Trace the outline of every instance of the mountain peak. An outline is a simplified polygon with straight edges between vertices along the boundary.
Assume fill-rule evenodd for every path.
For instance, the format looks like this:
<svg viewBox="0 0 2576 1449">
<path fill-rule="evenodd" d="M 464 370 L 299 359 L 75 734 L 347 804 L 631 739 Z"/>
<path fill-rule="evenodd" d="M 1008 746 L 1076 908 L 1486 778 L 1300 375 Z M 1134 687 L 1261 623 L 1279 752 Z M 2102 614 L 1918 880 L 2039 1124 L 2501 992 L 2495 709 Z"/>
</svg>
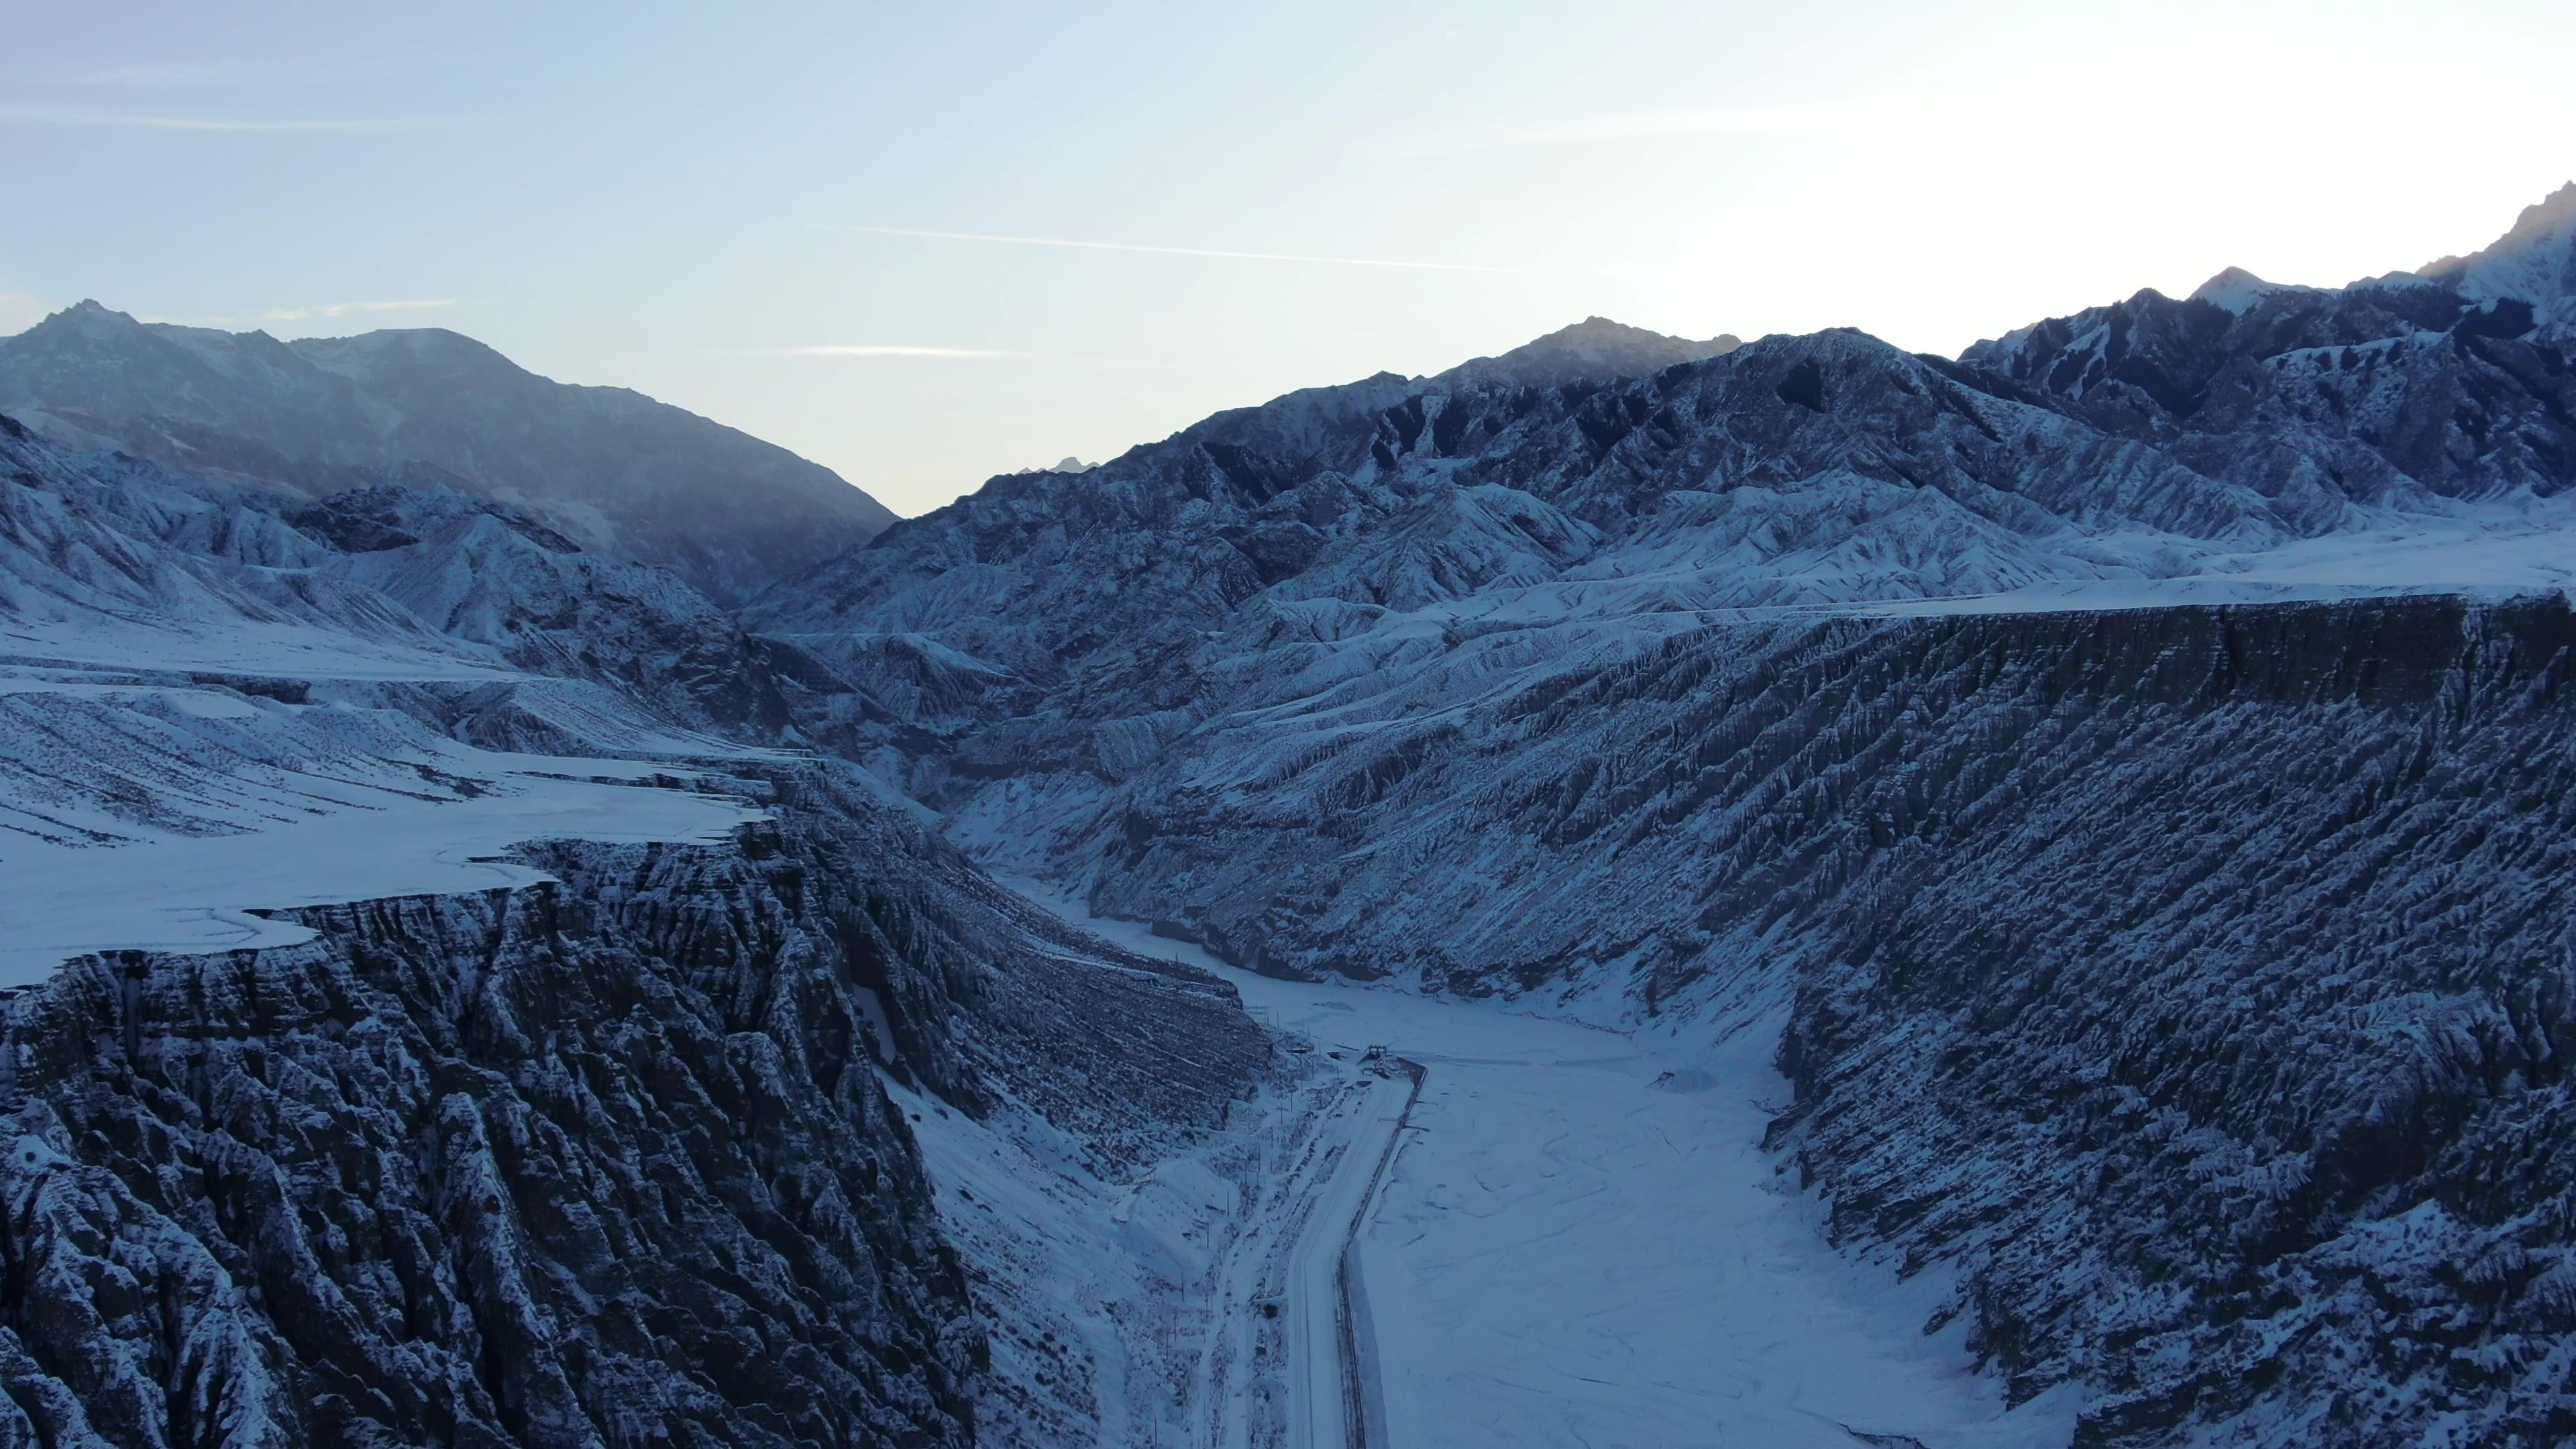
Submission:
<svg viewBox="0 0 2576 1449">
<path fill-rule="evenodd" d="M 1018 477 L 1045 474 L 1083 474 L 1098 468 L 1099 464 L 1085 462 L 1074 455 L 1067 455 L 1056 464 L 1045 467 L 1029 467 L 1016 470 L 1009 476 Z"/>
<path fill-rule="evenodd" d="M 108 308 L 94 299 L 85 299 L 46 316 L 22 335 L 32 336 L 37 334 L 103 337 L 140 329 L 144 325 L 131 315 Z"/>
<path fill-rule="evenodd" d="M 2243 268 L 2230 266 L 2213 276 L 2190 294 L 2189 300 L 2207 302 L 2240 316 L 2264 298 L 2279 294 L 2315 292 L 2321 289 L 2303 285 L 2270 282 Z"/>
<path fill-rule="evenodd" d="M 2468 255 L 2443 257 L 2418 268 L 2419 275 L 2446 283 L 2466 299 L 2483 303 L 2513 297 L 2532 304 L 2539 319 L 2576 328 L 2576 181 L 2571 181 L 2522 211 L 2511 229 L 2489 246 Z"/>
<path fill-rule="evenodd" d="M 2512 228 L 2488 247 L 2466 256 L 2454 255 L 2439 258 L 2417 269 L 2421 275 L 2436 277 L 2459 272 L 2500 253 L 2521 251 L 2559 239 L 2576 224 L 2576 181 L 2570 181 L 2535 203 L 2524 208 Z"/>
<path fill-rule="evenodd" d="M 298 339 L 286 345 L 300 357 L 325 371 L 362 382 L 384 382 L 403 376 L 426 382 L 433 375 L 461 385 L 504 385 L 528 374 L 499 351 L 478 340 L 445 328 L 380 329 L 347 337 Z"/>
<path fill-rule="evenodd" d="M 1432 379 L 1445 384 L 1499 381 L 1528 386 L 1554 385 L 1581 379 L 1599 379 L 1646 375 L 1680 363 L 1697 361 L 1731 352 L 1743 344 L 1733 333 L 1700 340 L 1666 335 L 1594 314 L 1499 355 L 1474 359 Z"/>
</svg>

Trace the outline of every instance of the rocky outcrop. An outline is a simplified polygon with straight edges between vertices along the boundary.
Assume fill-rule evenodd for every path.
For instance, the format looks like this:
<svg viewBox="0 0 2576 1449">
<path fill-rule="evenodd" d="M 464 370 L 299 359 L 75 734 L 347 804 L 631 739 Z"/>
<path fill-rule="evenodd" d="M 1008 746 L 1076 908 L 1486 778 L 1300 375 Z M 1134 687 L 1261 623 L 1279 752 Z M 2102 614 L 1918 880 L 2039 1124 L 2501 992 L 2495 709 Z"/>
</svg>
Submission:
<svg viewBox="0 0 2576 1449">
<path fill-rule="evenodd" d="M 294 913 L 320 936 L 299 947 L 201 957 L 91 956 L 9 1002 L 0 1094 L 12 1139 L 0 1164 L 0 1444 L 924 1445 L 969 1443 L 984 1335 L 882 1071 L 920 1082 L 969 1113 L 1011 1100 L 1047 1110 L 1106 1163 L 1217 1118 L 1267 1050 L 1227 989 L 1195 973 L 1110 953 L 1010 902 L 957 857 L 818 766 L 771 781 L 778 817 L 723 847 L 548 846 L 531 850 L 557 881 L 517 892 L 370 902 Z"/>
<path fill-rule="evenodd" d="M 764 647 L 749 637 L 734 619 L 670 573 L 583 550 L 515 508 L 447 493 L 388 487 L 329 497 L 287 514 L 290 523 L 338 551 L 325 567 L 333 574 L 379 592 L 446 637 L 486 646 L 516 668 L 554 678 L 586 680 L 612 688 L 676 723 L 743 740 L 775 740 L 793 723 Z"/>
</svg>

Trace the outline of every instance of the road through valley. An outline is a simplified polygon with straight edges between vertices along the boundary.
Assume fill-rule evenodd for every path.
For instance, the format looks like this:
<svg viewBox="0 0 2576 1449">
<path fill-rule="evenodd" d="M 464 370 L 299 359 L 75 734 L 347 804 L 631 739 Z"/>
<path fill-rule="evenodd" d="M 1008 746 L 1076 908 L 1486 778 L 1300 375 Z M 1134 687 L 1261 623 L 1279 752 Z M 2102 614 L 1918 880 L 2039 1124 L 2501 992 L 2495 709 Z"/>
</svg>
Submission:
<svg viewBox="0 0 2576 1449">
<path fill-rule="evenodd" d="M 1654 1037 L 1391 990 L 1273 981 L 1182 951 L 1237 983 L 1252 1010 L 1333 1062 L 1283 1128 L 1289 1160 L 1244 1217 L 1217 1289 L 1250 1312 L 1225 1312 L 1200 1390 L 1196 1443 L 1229 1448 L 1348 1445 L 1351 1413 L 1334 1352 L 1335 1260 L 1355 1214 L 1356 1340 L 1383 1407 L 1383 1449 L 1725 1445 L 1831 1449 L 1915 1440 L 1932 1449 L 2057 1449 L 2071 1437 L 2073 1405 L 2051 1396 L 2006 1413 L 1998 1384 L 1974 1373 L 1955 1326 L 1928 1338 L 1921 1330 L 1942 1288 L 1836 1255 L 1823 1240 L 1819 1212 L 1758 1148 L 1768 1104 L 1787 1098 L 1759 1029 L 1713 1049 L 1705 1027 Z M 1284 1416 L 1238 1400 L 1274 1352 L 1287 1353 Z M 1407 1080 L 1360 1071 L 1361 1055 L 1373 1044 L 1426 1069 L 1407 1118 Z M 1085 919 L 1077 906 L 1067 913 L 1132 948 L 1174 955 L 1173 946 L 1130 924 Z M 1362 1157 L 1405 1122 L 1381 1183 Z"/>
</svg>

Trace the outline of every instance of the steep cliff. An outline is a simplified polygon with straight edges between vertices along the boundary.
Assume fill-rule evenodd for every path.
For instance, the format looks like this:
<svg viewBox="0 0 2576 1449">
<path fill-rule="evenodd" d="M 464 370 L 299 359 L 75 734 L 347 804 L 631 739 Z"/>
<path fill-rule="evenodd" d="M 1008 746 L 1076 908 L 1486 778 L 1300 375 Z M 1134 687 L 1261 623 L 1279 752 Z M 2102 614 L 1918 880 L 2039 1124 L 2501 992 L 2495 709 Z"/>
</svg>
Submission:
<svg viewBox="0 0 2576 1449">
<path fill-rule="evenodd" d="M 906 820 L 813 766 L 768 780 L 775 817 L 724 846 L 531 846 L 553 882 L 512 892 L 375 901 L 294 913 L 319 936 L 302 946 L 210 956 L 89 956 L 9 1001 L 0 1084 L 14 1142 L 0 1163 L 8 1230 L 0 1246 L 0 1442 L 32 1444 L 968 1444 L 985 1340 L 956 1254 L 943 1237 L 910 1135 L 877 1074 L 920 1083 L 965 1113 L 1034 1107 L 1108 1165 L 1218 1119 L 1267 1049 L 1229 990 L 1193 972 L 1115 954 L 1018 905 Z"/>
</svg>

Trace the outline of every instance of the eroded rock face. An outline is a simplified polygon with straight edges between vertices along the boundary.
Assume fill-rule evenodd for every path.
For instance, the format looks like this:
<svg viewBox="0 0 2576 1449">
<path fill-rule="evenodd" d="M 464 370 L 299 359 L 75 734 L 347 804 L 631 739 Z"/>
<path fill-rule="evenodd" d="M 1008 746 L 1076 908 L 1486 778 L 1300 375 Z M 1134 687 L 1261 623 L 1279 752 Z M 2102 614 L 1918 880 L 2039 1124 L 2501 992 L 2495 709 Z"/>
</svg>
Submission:
<svg viewBox="0 0 2576 1449">
<path fill-rule="evenodd" d="M 534 853 L 561 883 L 514 892 L 380 901 L 297 912 L 320 937 L 292 948 L 204 957 L 91 956 L 10 1002 L 5 1067 L 5 1282 L 0 1303 L 0 1442 L 53 1445 L 966 1445 L 984 1340 L 955 1254 L 941 1236 L 914 1144 L 877 1074 L 913 1077 L 969 1112 L 1006 1096 L 1050 1108 L 1104 1159 L 1220 1115 L 1266 1047 L 1227 987 L 1174 967 L 1096 959 L 909 826 L 813 771 L 776 780 L 780 817 L 724 847 L 554 846 Z"/>
<path fill-rule="evenodd" d="M 1782 1054 L 1800 1099 L 1774 1136 L 1831 1195 L 1837 1235 L 1961 1262 L 1975 1341 L 2020 1396 L 2071 1378 L 2091 1383 L 2085 1438 L 2105 1444 L 2175 1443 L 2214 1423 L 2223 1442 L 2365 1445 L 2415 1441 L 2447 1422 L 2468 1442 L 2557 1443 L 2570 1434 L 2570 1193 L 2576 1186 L 2565 1056 L 2576 1029 L 2570 882 L 2576 879 L 2576 695 L 2568 681 L 2576 624 L 2558 601 L 2472 612 L 2441 603 L 2288 612 L 2272 620 L 2176 621 L 2155 663 L 2168 687 L 2120 692 L 2104 674 L 2021 691 L 2033 727 L 1987 789 L 1912 747 L 1914 785 L 1871 792 L 1894 837 L 1810 953 Z M 1941 737 L 2010 720 L 1979 709 L 1906 732 Z"/>
<path fill-rule="evenodd" d="M 2537 328 L 2530 302 L 2492 299 L 2480 306 L 2443 285 L 2402 274 L 2337 290 L 2278 288 L 2221 305 L 2202 296 L 2178 301 L 2151 291 L 1972 346 L 1963 356 L 1966 377 L 1985 387 L 2022 391 L 2110 434 L 2153 444 L 2197 472 L 2260 492 L 2282 516 L 2304 530 L 2329 528 L 2348 503 L 2415 508 L 2428 498 L 2477 500 L 2526 491 L 2547 498 L 2576 481 L 2576 385 L 2560 340 Z"/>
<path fill-rule="evenodd" d="M 1065 837 L 1100 853 L 1103 909 L 1163 917 L 1269 971 L 1390 976 L 1453 992 L 1625 994 L 1640 1010 L 1693 1023 L 1788 1007 L 1781 1060 L 1798 1093 L 1771 1142 L 1829 1201 L 1838 1242 L 1956 1266 L 1974 1345 L 2020 1397 L 2077 1382 L 2090 1444 L 2164 1446 L 2218 1424 L 2221 1443 L 2411 1443 L 2438 1421 L 2467 1425 L 2471 1442 L 2552 1443 L 2568 1434 L 2575 1115 L 2564 1059 L 2576 1032 L 2576 616 L 2556 598 L 2483 607 L 2452 599 L 2045 615 L 1815 621 L 1702 629 L 1512 677 L 1510 635 L 1464 640 L 1385 690 L 1316 700 L 1313 727 L 1256 756 L 1240 734 L 1209 731 L 1124 783 L 1119 815 Z"/>
</svg>

